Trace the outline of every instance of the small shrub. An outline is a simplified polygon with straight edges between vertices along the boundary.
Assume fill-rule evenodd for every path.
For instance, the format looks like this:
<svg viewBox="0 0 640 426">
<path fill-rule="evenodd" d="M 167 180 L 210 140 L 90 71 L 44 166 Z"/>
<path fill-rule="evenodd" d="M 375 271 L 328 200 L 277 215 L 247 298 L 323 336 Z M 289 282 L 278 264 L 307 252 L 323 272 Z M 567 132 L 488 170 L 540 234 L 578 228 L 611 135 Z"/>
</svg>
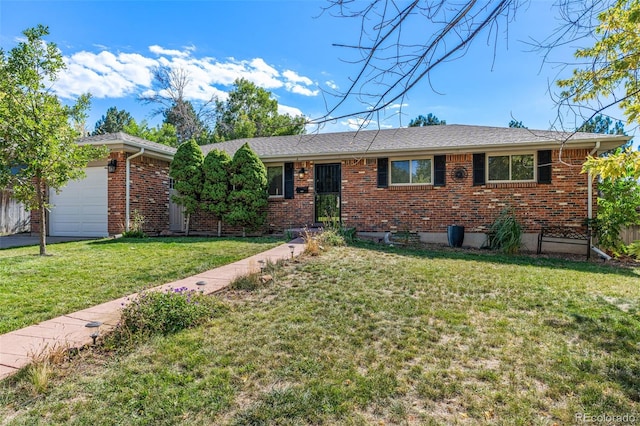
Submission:
<svg viewBox="0 0 640 426">
<path fill-rule="evenodd" d="M 308 228 L 304 228 L 302 232 L 302 236 L 305 246 L 305 253 L 312 256 L 316 256 L 319 255 L 322 249 L 320 242 L 316 235 L 309 230 Z"/>
<path fill-rule="evenodd" d="M 175 289 L 171 288 L 165 291 L 150 291 L 142 292 L 128 304 L 123 307 L 121 320 L 110 337 L 113 343 L 124 343 L 136 337 L 144 337 L 158 334 L 165 335 L 198 325 L 214 317 L 225 310 L 223 304 L 215 298 L 194 290 L 189 290 L 185 287 Z"/>
<path fill-rule="evenodd" d="M 26 376 L 32 387 L 32 391 L 35 396 L 43 393 L 49 388 L 54 371 L 54 365 L 62 364 L 67 358 L 67 347 L 56 345 L 52 347 L 46 345 L 39 354 L 31 354 L 32 361 L 27 368 L 26 372 Z"/>
<path fill-rule="evenodd" d="M 270 260 L 267 260 L 263 266 L 261 271 L 250 273 L 237 277 L 234 281 L 229 284 L 229 288 L 233 290 L 253 291 L 264 286 L 268 282 L 272 281 L 277 271 L 282 265 L 281 261 L 274 263 Z M 264 278 L 269 277 L 269 280 Z M 256 269 L 251 267 L 250 267 L 250 269 Z"/>
<path fill-rule="evenodd" d="M 256 273 L 250 273 L 236 278 L 234 281 L 229 284 L 229 288 L 233 290 L 253 291 L 259 288 L 262 284 L 260 280 L 260 274 Z"/>
<path fill-rule="evenodd" d="M 53 371 L 52 365 L 48 358 L 45 358 L 29 365 L 27 373 L 28 379 L 32 386 L 33 392 L 36 395 L 44 393 L 48 389 Z"/>
<path fill-rule="evenodd" d="M 637 240 L 630 244 L 625 247 L 625 253 L 630 256 L 640 260 L 640 240 Z"/>
<path fill-rule="evenodd" d="M 129 222 L 129 230 L 124 232 L 123 233 L 123 237 L 134 238 L 146 238 L 146 235 L 143 230 L 143 226 L 146 221 L 144 216 L 137 210 L 133 210 L 131 218 Z"/>
<path fill-rule="evenodd" d="M 345 239 L 338 229 L 330 228 L 324 230 L 320 233 L 318 237 L 320 245 L 335 246 L 345 246 L 346 244 Z"/>
<path fill-rule="evenodd" d="M 516 218 L 514 210 L 511 208 L 506 208 L 501 211 L 499 216 L 491 226 L 489 230 L 489 247 L 492 249 L 501 251 L 506 254 L 514 254 L 520 252 L 521 244 L 522 228 Z"/>
</svg>

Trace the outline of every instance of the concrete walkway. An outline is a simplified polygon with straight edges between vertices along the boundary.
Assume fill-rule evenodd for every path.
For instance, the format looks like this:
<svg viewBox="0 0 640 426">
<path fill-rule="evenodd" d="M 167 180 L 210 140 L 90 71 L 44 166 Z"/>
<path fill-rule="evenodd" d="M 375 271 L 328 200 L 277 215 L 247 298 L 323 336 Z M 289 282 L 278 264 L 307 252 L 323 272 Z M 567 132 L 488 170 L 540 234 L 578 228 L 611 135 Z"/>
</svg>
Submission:
<svg viewBox="0 0 640 426">
<path fill-rule="evenodd" d="M 79 348 L 91 344 L 93 340 L 91 334 L 96 332 L 96 328 L 87 327 L 87 323 L 96 322 L 102 323 L 98 330 L 101 335 L 114 327 L 119 320 L 122 306 L 132 297 L 137 295 L 133 294 L 125 297 L 24 328 L 0 336 L 0 380 L 13 374 L 30 363 L 33 358 L 52 350 L 60 349 Z M 282 259 L 289 259 L 293 256 L 297 256 L 305 250 L 302 240 L 298 239 L 239 261 L 180 280 L 152 288 L 161 291 L 170 288 L 185 287 L 189 289 L 201 290 L 206 294 L 215 293 L 225 288 L 236 278 L 260 270 L 260 261 L 276 262 Z"/>
</svg>

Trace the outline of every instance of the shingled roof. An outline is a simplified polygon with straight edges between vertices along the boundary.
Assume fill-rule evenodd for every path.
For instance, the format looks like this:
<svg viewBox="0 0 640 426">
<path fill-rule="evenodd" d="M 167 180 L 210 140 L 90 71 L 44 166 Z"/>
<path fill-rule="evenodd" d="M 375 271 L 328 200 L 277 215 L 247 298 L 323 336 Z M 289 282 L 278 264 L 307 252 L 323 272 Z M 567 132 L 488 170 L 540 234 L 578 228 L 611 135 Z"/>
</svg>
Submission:
<svg viewBox="0 0 640 426">
<path fill-rule="evenodd" d="M 235 140 L 202 146 L 205 156 L 211 149 L 221 149 L 233 155 L 244 143 L 248 143 L 261 159 L 270 161 L 337 159 L 397 155 L 417 153 L 426 154 L 443 154 L 457 152 L 472 152 L 531 149 L 552 149 L 564 142 L 571 148 L 593 148 L 598 140 L 601 144 L 600 151 L 611 149 L 626 143 L 630 138 L 626 136 L 588 133 L 568 133 L 532 130 L 521 128 L 505 128 L 463 125 L 438 125 L 434 126 L 388 129 L 373 131 L 310 134 L 304 135 L 267 137 Z"/>
<path fill-rule="evenodd" d="M 355 158 L 422 154 L 442 154 L 460 152 L 470 152 L 549 149 L 558 148 L 563 141 L 569 148 L 592 148 L 600 141 L 599 152 L 615 148 L 627 142 L 631 137 L 620 135 L 607 135 L 591 133 L 568 133 L 517 128 L 506 128 L 464 125 L 438 125 L 433 126 L 361 131 L 357 132 L 317 133 L 302 135 L 267 137 L 235 140 L 202 146 L 205 156 L 211 149 L 221 149 L 233 155 L 244 143 L 248 143 L 263 161 L 320 160 L 331 160 Z M 127 152 L 136 152 L 144 147 L 147 155 L 171 160 L 176 151 L 173 147 L 148 141 L 122 132 L 115 133 L 86 137 L 79 140 L 79 144 L 107 145 L 115 149 L 122 149 Z"/>
</svg>

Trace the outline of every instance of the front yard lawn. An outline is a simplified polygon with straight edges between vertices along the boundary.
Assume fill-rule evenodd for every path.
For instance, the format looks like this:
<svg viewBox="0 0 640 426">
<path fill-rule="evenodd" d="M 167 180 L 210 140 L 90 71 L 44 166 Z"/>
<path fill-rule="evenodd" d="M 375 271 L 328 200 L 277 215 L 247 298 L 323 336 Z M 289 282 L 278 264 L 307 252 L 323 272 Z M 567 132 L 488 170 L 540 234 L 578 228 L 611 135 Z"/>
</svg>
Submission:
<svg viewBox="0 0 640 426">
<path fill-rule="evenodd" d="M 0 334 L 14 330 L 124 296 L 146 288 L 166 283 L 233 262 L 271 248 L 283 242 L 273 239 L 263 238 L 223 239 L 182 237 L 178 238 L 124 239 L 75 242 L 51 245 L 49 250 L 54 256 L 38 257 L 38 247 L 29 247 L 0 250 Z"/>
<path fill-rule="evenodd" d="M 19 375 L 0 384 L 0 415 L 8 424 L 154 424 L 158 425 L 377 424 L 489 424 L 530 425 L 577 424 L 604 416 L 617 419 L 640 414 L 640 269 L 617 269 L 589 263 L 476 254 L 403 250 L 365 246 L 332 249 L 321 256 L 290 265 L 275 273 L 275 282 L 254 292 L 228 291 L 218 295 L 231 310 L 199 328 L 142 342 L 135 350 L 106 353 L 87 351 L 56 371 L 45 393 L 35 394 L 26 374 Z"/>
</svg>

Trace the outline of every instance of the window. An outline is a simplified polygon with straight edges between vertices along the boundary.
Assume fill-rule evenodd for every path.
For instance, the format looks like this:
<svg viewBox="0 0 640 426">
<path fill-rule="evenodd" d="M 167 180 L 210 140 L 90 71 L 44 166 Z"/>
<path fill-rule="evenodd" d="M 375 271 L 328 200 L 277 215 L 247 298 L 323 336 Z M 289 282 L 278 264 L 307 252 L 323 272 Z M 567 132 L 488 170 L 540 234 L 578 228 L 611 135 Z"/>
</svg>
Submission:
<svg viewBox="0 0 640 426">
<path fill-rule="evenodd" d="M 391 184 L 432 184 L 432 159 L 412 159 L 410 160 L 403 160 L 391 161 Z"/>
<path fill-rule="evenodd" d="M 277 166 L 270 166 L 266 167 L 267 171 L 268 192 L 269 196 L 283 196 L 284 177 L 282 164 Z"/>
<path fill-rule="evenodd" d="M 516 155 L 502 155 L 498 156 L 492 155 L 487 155 L 488 181 L 532 181 L 535 179 L 534 170 L 534 154 L 518 154 Z"/>
</svg>

